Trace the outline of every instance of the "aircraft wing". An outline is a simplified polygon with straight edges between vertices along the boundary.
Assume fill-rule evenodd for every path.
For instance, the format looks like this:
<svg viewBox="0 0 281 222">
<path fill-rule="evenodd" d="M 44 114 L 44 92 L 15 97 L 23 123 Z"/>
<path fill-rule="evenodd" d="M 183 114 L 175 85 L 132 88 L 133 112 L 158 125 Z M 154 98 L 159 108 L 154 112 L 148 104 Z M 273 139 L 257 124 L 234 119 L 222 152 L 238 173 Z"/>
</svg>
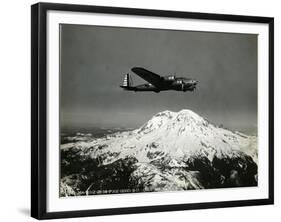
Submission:
<svg viewBox="0 0 281 222">
<path fill-rule="evenodd" d="M 140 67 L 135 67 L 131 69 L 134 73 L 135 73 L 140 77 L 146 81 L 150 83 L 156 87 L 157 87 L 157 88 L 161 86 L 161 82 L 162 82 L 161 76 L 158 75 L 150 71 Z"/>
</svg>

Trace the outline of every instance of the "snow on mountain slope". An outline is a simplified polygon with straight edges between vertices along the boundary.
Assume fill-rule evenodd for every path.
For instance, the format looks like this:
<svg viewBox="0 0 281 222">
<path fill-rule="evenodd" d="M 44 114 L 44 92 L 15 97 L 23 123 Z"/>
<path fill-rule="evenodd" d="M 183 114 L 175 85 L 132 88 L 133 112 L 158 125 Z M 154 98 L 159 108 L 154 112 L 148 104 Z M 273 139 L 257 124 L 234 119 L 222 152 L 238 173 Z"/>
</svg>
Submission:
<svg viewBox="0 0 281 222">
<path fill-rule="evenodd" d="M 239 155 L 240 152 L 244 152 L 250 156 L 256 161 L 257 157 L 256 146 L 256 137 L 234 132 L 215 126 L 195 113 L 189 110 L 183 110 L 177 113 L 169 111 L 160 112 L 140 128 L 133 131 L 114 134 L 106 137 L 86 142 L 78 142 L 73 145 L 77 148 L 87 151 L 90 147 L 90 155 L 94 158 L 107 152 L 116 153 L 115 158 L 108 157 L 103 160 L 105 165 L 119 158 L 123 158 L 127 156 L 134 156 L 141 162 L 149 162 L 153 159 L 159 158 L 165 154 L 167 154 L 174 159 L 179 161 L 188 157 L 201 155 L 206 156 L 211 162 L 214 156 L 221 158 L 225 156 L 233 157 Z M 62 149 L 66 146 L 70 144 L 62 145 Z"/>
<path fill-rule="evenodd" d="M 233 132 L 228 130 L 214 125 L 190 110 L 183 110 L 179 112 L 166 111 L 161 112 L 152 117 L 148 122 L 138 129 L 131 131 L 119 133 L 115 133 L 102 138 L 92 139 L 62 145 L 60 149 L 65 150 L 73 149 L 78 150 L 79 155 L 87 156 L 93 159 L 97 160 L 99 166 L 109 166 L 117 161 L 131 158 L 135 159 L 134 169 L 130 175 L 130 181 L 133 181 L 136 186 L 142 187 L 144 191 L 174 190 L 189 189 L 198 189 L 226 184 L 239 184 L 242 186 L 249 184 L 251 185 L 256 183 L 257 172 L 257 138 L 254 136 L 248 136 L 238 132 Z M 249 169 L 252 169 L 250 177 L 254 175 L 255 179 L 251 178 L 249 183 L 247 173 Z M 230 170 L 223 173 L 225 167 Z M 211 184 L 208 180 L 214 180 Z M 242 181 L 248 180 L 246 184 Z"/>
</svg>

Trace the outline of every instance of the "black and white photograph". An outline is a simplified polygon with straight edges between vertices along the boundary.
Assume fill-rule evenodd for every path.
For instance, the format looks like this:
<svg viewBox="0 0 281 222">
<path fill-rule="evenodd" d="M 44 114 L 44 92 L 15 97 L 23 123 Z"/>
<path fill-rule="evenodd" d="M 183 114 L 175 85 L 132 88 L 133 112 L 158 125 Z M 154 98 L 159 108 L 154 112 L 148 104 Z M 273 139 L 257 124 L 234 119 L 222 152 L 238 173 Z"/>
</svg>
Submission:
<svg viewBox="0 0 281 222">
<path fill-rule="evenodd" d="M 70 24 L 60 24 L 59 29 L 60 66 L 59 81 L 59 119 L 60 143 L 59 147 L 60 159 L 60 180 L 59 197 L 66 197 L 151 192 L 172 192 L 209 189 L 240 189 L 258 186 L 258 152 L 258 35 L 245 33 L 209 32 L 186 30 L 174 30 Z"/>
<path fill-rule="evenodd" d="M 274 204 L 274 18 L 254 15 L 224 14 L 216 10 L 207 13 L 201 10 L 144 8 L 52 3 L 38 3 L 31 6 L 31 216 L 38 219 L 68 218 L 205 209 L 265 205 Z"/>
</svg>

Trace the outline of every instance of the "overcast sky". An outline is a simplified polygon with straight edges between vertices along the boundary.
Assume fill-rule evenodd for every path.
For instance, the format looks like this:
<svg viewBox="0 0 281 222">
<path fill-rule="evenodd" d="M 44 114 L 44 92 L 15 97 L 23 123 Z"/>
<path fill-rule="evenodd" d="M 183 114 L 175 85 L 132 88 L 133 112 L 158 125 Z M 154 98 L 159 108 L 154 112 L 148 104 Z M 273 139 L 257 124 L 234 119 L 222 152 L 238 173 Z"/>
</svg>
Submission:
<svg viewBox="0 0 281 222">
<path fill-rule="evenodd" d="M 257 36 L 250 34 L 240 34 L 160 30 L 73 25 L 63 24 L 61 28 L 61 71 L 60 75 L 61 127 L 138 127 L 143 124 L 158 112 L 166 110 L 179 111 L 183 109 L 190 109 L 202 116 L 217 124 L 222 124 L 231 129 L 247 132 L 251 131 L 255 132 L 257 125 Z M 130 71 L 134 66 L 143 67 L 160 75 L 168 75 L 175 74 L 180 77 L 190 77 L 200 81 L 195 92 L 184 92 L 169 91 L 157 93 L 151 92 L 132 92 L 123 90 L 118 86 L 122 83 L 124 74 L 131 73 L 135 84 L 144 83 L 144 81 Z"/>
</svg>

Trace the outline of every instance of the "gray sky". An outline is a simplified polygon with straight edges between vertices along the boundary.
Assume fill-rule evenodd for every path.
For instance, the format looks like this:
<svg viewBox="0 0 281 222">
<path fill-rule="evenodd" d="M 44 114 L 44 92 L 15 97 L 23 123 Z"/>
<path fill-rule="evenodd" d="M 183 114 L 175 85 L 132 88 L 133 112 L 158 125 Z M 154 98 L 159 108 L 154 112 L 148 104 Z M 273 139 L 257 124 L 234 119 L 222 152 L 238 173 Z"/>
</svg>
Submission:
<svg viewBox="0 0 281 222">
<path fill-rule="evenodd" d="M 63 24 L 61 28 L 61 71 L 60 75 L 61 93 L 60 99 L 61 103 L 61 127 L 138 127 L 143 124 L 155 114 L 164 110 L 180 111 L 182 109 L 190 109 L 202 116 L 217 124 L 222 124 L 228 128 L 248 132 L 254 132 L 257 125 L 257 36 L 250 34 L 241 34 L 159 30 L 131 28 L 122 28 L 76 25 L 69 25 Z M 131 72 L 135 84 L 145 82 L 129 70 L 135 66 L 143 67 L 160 75 L 166 75 L 175 74 L 182 77 L 190 77 L 199 81 L 198 88 L 195 92 L 184 92 L 169 91 L 157 93 L 149 92 L 134 92 L 124 91 L 118 86 L 122 83 L 124 74 Z"/>
</svg>

